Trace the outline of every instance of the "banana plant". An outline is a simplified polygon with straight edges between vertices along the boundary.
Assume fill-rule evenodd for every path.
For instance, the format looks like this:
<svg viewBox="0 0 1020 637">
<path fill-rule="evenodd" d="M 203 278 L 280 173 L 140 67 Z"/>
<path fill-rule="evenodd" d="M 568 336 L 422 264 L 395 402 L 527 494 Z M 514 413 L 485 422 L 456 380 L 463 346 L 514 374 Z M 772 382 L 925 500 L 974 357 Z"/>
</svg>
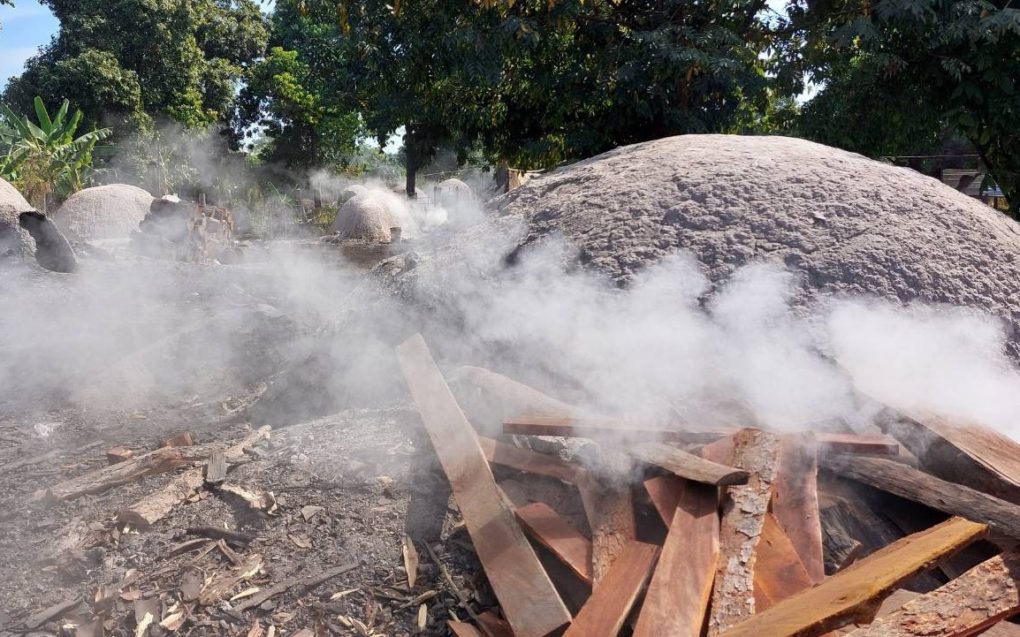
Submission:
<svg viewBox="0 0 1020 637">
<path fill-rule="evenodd" d="M 80 110 L 70 115 L 70 103 L 65 99 L 55 116 L 51 117 L 40 97 L 34 99 L 35 115 L 39 123 L 34 123 L 26 116 L 19 116 L 6 105 L 0 105 L 0 176 L 11 181 L 22 190 L 28 200 L 36 207 L 45 210 L 47 198 L 52 194 L 61 200 L 88 184 L 92 174 L 92 154 L 96 144 L 110 137 L 111 131 L 107 128 L 94 130 L 75 137 L 83 115 Z"/>
</svg>

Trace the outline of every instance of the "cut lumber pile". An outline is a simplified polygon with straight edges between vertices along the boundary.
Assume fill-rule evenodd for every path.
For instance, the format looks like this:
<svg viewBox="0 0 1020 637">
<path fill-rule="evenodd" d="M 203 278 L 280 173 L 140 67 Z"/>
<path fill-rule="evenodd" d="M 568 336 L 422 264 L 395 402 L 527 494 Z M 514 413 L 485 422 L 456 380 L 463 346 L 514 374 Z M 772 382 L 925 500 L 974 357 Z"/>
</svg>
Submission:
<svg viewBox="0 0 1020 637">
<path fill-rule="evenodd" d="M 947 432 L 931 421 L 910 420 L 884 434 L 863 435 L 847 431 L 775 432 L 757 428 L 704 428 L 689 424 L 639 424 L 583 412 L 514 380 L 477 368 L 461 368 L 458 394 L 476 403 L 462 411 L 420 336 L 414 336 L 396 350 L 407 384 L 450 485 L 469 537 L 498 602 L 499 613 L 461 597 L 465 613 L 449 617 L 448 627 L 455 635 L 511 635 L 733 637 L 810 637 L 835 634 L 871 637 L 964 637 L 992 629 L 1014 635 L 1015 625 L 1001 622 L 1020 613 L 1020 553 L 1010 550 L 994 557 L 987 542 L 958 557 L 954 554 L 987 536 L 1020 539 L 1020 509 L 1007 486 L 1020 478 L 1020 463 L 1006 457 L 996 436 L 976 428 Z M 915 442 L 921 429 L 926 443 L 978 473 L 967 480 L 952 480 L 952 470 L 928 468 L 933 456 Z M 494 418 L 502 419 L 501 433 L 491 427 Z M 562 599 L 577 613 L 572 618 Z"/>
</svg>

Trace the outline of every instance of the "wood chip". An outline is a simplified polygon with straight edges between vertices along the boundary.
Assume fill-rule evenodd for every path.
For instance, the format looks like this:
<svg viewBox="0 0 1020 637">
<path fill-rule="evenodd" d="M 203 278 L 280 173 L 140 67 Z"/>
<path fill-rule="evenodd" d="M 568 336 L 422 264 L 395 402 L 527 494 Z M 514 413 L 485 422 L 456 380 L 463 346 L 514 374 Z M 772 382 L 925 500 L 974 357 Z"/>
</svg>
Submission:
<svg viewBox="0 0 1020 637">
<path fill-rule="evenodd" d="M 409 589 L 414 589 L 417 578 L 417 574 L 419 563 L 419 556 L 413 542 L 409 536 L 405 535 L 402 541 L 402 552 L 408 585 Z"/>
<path fill-rule="evenodd" d="M 31 630 L 35 629 L 47 622 L 61 617 L 79 606 L 82 602 L 82 598 L 78 595 L 69 599 L 61 601 L 34 614 L 29 616 L 23 623 L 24 627 Z"/>
<path fill-rule="evenodd" d="M 986 534 L 988 526 L 957 518 L 952 518 L 942 524 L 904 538 L 855 563 L 843 571 L 827 579 L 820 584 L 786 599 L 768 609 L 745 620 L 722 633 L 723 637 L 797 637 L 822 634 L 854 620 L 872 616 L 883 596 L 907 579 Z"/>
<path fill-rule="evenodd" d="M 311 520 L 317 514 L 324 510 L 324 508 L 320 506 L 307 505 L 301 508 L 301 514 L 304 520 L 307 521 Z"/>
<path fill-rule="evenodd" d="M 421 604 L 418 609 L 417 616 L 417 620 L 416 624 L 419 631 L 423 631 L 427 624 L 427 608 L 426 604 Z"/>
<path fill-rule="evenodd" d="M 294 533 L 296 534 L 289 534 L 288 537 L 294 545 L 300 548 L 304 549 L 308 549 L 312 548 L 312 544 L 309 538 L 303 535 Z"/>
<path fill-rule="evenodd" d="M 226 454 L 221 451 L 216 451 L 211 454 L 205 469 L 205 482 L 212 485 L 217 485 L 225 481 L 227 470 Z"/>
<path fill-rule="evenodd" d="M 331 579 L 356 568 L 358 564 L 352 562 L 328 569 L 317 574 L 305 577 L 297 577 L 289 579 L 262 590 L 234 607 L 234 610 L 240 612 L 260 605 L 269 599 L 290 589 L 309 590 Z"/>
<path fill-rule="evenodd" d="M 186 431 L 179 434 L 165 441 L 163 445 L 165 447 L 180 447 L 193 446 L 193 442 L 191 433 Z"/>
<path fill-rule="evenodd" d="M 131 459 L 134 455 L 132 450 L 122 447 L 114 447 L 106 450 L 106 456 L 108 464 L 111 465 L 117 464 Z"/>
</svg>

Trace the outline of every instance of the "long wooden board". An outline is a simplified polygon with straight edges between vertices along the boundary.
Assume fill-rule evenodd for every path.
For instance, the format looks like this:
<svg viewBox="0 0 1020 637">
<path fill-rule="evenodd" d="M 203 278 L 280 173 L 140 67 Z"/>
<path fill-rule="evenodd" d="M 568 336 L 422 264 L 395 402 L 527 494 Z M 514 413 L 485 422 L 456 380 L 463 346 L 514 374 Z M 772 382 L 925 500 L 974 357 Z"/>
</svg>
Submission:
<svg viewBox="0 0 1020 637">
<path fill-rule="evenodd" d="M 626 545 L 607 574 L 603 585 L 595 589 L 593 595 L 577 615 L 564 637 L 615 637 L 623 626 L 642 589 L 650 576 L 659 550 L 657 546 L 634 541 Z"/>
<path fill-rule="evenodd" d="M 757 551 L 757 559 L 754 575 L 755 606 L 756 612 L 760 612 L 772 606 L 776 603 L 812 586 L 815 582 L 811 578 L 801 560 L 792 542 L 772 513 L 766 513 L 761 536 Z"/>
<path fill-rule="evenodd" d="M 1015 538 L 1020 538 L 1020 506 L 1013 504 L 959 484 L 951 483 L 899 463 L 875 457 L 858 457 L 832 456 L 825 459 L 825 466 L 837 474 L 954 515 L 959 515 L 975 521 L 986 523 L 996 530 Z"/>
<path fill-rule="evenodd" d="M 535 502 L 516 509 L 516 514 L 526 532 L 540 544 L 544 546 L 584 582 L 590 585 L 592 581 L 592 543 L 559 514 L 543 502 Z"/>
<path fill-rule="evenodd" d="M 733 458 L 735 466 L 748 470 L 752 474 L 747 485 L 727 487 L 727 497 L 724 505 L 720 531 L 720 554 L 714 586 L 708 631 L 709 635 L 716 635 L 755 613 L 754 578 L 758 547 L 775 477 L 779 443 L 778 436 L 755 429 L 744 429 L 733 436 Z"/>
<path fill-rule="evenodd" d="M 988 526 L 959 518 L 952 518 L 942 524 L 904 538 L 855 563 L 816 586 L 783 600 L 767 610 L 752 616 L 722 633 L 723 637 L 809 637 L 826 633 L 857 618 L 871 616 L 883 597 L 905 580 L 986 534 Z"/>
<path fill-rule="evenodd" d="M 847 637 L 968 637 L 1020 611 L 1020 591 L 1016 582 L 1020 574 L 1020 554 L 1014 551 L 985 561 L 942 587 L 908 602 L 898 610 L 850 633 Z"/>
<path fill-rule="evenodd" d="M 776 519 L 795 549 L 812 583 L 819 583 L 825 576 L 820 515 L 817 486 L 817 442 L 812 434 L 784 435 L 780 442 L 776 479 L 774 486 L 771 506 Z"/>
<path fill-rule="evenodd" d="M 651 443 L 644 443 L 631 446 L 628 451 L 634 457 L 646 463 L 654 465 L 666 470 L 681 478 L 715 486 L 746 484 L 749 476 L 747 471 L 717 463 L 665 444 Z"/>
<path fill-rule="evenodd" d="M 637 440 L 659 440 L 677 442 L 710 442 L 735 432 L 736 428 L 721 428 L 697 430 L 685 430 L 643 425 L 605 418 L 557 416 L 535 416 L 528 415 L 505 419 L 503 423 L 503 434 L 575 437 L 583 437 L 596 439 L 607 438 L 619 440 L 622 434 Z"/>
<path fill-rule="evenodd" d="M 491 463 L 522 471 L 554 478 L 571 483 L 576 483 L 578 479 L 578 473 L 583 468 L 567 463 L 559 458 L 550 455 L 516 447 L 493 439 L 479 436 L 479 442 L 487 460 Z"/>
<path fill-rule="evenodd" d="M 569 623 L 571 617 L 508 506 L 500 493 L 473 429 L 461 411 L 434 361 L 422 336 L 415 335 L 397 347 L 397 357 L 409 388 L 451 487 L 480 561 L 509 622 L 518 637 L 543 637 Z"/>
<path fill-rule="evenodd" d="M 717 508 L 718 489 L 691 482 L 680 482 L 672 519 L 659 561 L 650 583 L 634 632 L 634 637 L 656 637 L 663 634 L 672 637 L 700 637 L 706 619 L 719 553 L 719 520 Z"/>
</svg>

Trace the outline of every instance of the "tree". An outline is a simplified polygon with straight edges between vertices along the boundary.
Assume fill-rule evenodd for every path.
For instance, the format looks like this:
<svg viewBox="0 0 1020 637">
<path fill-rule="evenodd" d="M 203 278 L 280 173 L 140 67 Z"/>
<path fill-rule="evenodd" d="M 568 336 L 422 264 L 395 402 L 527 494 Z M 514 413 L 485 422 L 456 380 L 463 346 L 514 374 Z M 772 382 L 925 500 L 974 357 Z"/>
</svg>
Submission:
<svg viewBox="0 0 1020 637">
<path fill-rule="evenodd" d="M 20 188 L 32 205 L 45 212 L 49 195 L 56 195 L 60 201 L 83 187 L 90 177 L 93 151 L 97 143 L 110 136 L 110 129 L 99 129 L 74 137 L 83 116 L 80 110 L 69 116 L 69 102 L 65 99 L 55 116 L 51 118 L 41 98 L 37 96 L 33 102 L 38 124 L 33 123 L 28 117 L 16 115 L 7 105 L 0 105 L 0 175 Z"/>
<path fill-rule="evenodd" d="M 268 32 L 260 9 L 254 0 L 43 0 L 60 21 L 60 32 L 29 64 L 25 74 L 9 86 L 4 100 L 27 109 L 34 94 L 51 101 L 72 96 L 82 104 L 86 123 L 109 122 L 114 125 L 143 125 L 150 118 L 166 118 L 195 129 L 228 119 L 242 70 L 263 54 Z"/>
<path fill-rule="evenodd" d="M 369 0 L 358 2 L 322 0 L 307 3 L 309 14 L 340 24 L 340 65 L 333 70 L 333 94 L 345 97 L 362 115 L 367 129 L 382 140 L 403 128 L 409 194 L 413 192 L 414 172 L 444 144 L 463 151 L 479 140 L 494 161 L 506 160 L 523 167 L 541 167 L 594 154 L 615 146 L 684 132 L 725 132 L 746 126 L 749 112 L 764 110 L 799 91 L 800 78 L 788 64 L 771 67 L 766 51 L 779 45 L 763 0 L 729 0 L 719 3 L 692 3 L 681 0 L 584 0 L 484 2 L 480 5 L 468 0 Z M 312 53 L 295 46 L 301 56 Z"/>
<path fill-rule="evenodd" d="M 804 42 L 802 52 L 817 81 L 827 83 L 817 105 L 805 109 L 808 132 L 824 139 L 834 136 L 856 142 L 859 150 L 875 156 L 891 145 L 900 148 L 909 143 L 908 135 L 920 134 L 922 144 L 946 126 L 966 136 L 1009 201 L 1011 214 L 1020 215 L 1020 99 L 1020 9 L 1010 7 L 1010 0 L 845 0 L 819 3 L 795 0 L 789 5 L 790 25 Z M 835 115 L 835 120 L 819 125 L 829 115 Z M 864 92 L 867 86 L 876 89 L 869 96 Z"/>
</svg>

